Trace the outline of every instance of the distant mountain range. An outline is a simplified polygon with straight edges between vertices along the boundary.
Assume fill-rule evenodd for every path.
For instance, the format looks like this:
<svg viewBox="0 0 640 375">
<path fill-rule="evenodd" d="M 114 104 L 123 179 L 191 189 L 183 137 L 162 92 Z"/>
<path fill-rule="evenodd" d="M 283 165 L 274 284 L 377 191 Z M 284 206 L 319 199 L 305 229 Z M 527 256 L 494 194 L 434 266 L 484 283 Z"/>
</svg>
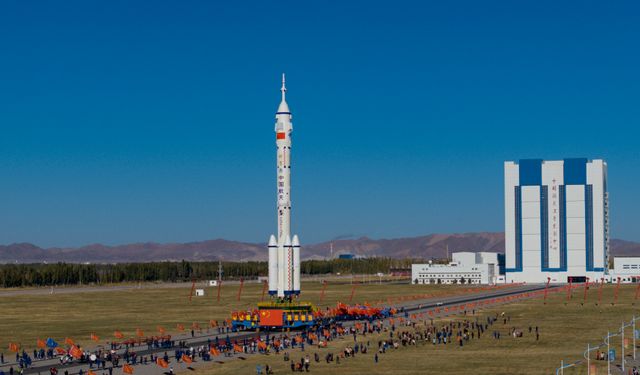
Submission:
<svg viewBox="0 0 640 375">
<path fill-rule="evenodd" d="M 138 243 L 115 246 L 96 244 L 75 248 L 43 248 L 27 243 L 22 243 L 0 246 L 0 263 L 80 262 L 105 263 L 172 261 L 188 260 L 193 261 L 265 261 L 267 256 L 266 243 L 248 243 L 218 239 L 205 241 L 185 243 Z M 365 237 L 350 239 L 342 239 L 303 246 L 302 259 L 323 259 L 347 253 L 363 256 L 376 256 L 396 258 L 419 258 L 426 259 L 446 257 L 446 252 L 465 251 L 480 252 L 478 251 L 504 252 L 504 233 L 464 233 L 460 234 L 434 234 L 416 237 L 389 239 L 372 239 Z M 640 256 L 640 243 L 621 240 L 611 240 L 611 251 L 613 256 Z"/>
</svg>

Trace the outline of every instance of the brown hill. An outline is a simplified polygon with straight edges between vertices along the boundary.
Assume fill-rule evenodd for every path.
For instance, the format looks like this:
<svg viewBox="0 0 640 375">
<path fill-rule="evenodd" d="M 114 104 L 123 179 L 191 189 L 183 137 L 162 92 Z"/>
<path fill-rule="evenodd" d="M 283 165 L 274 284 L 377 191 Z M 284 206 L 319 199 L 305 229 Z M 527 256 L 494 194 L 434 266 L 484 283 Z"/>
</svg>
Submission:
<svg viewBox="0 0 640 375">
<path fill-rule="evenodd" d="M 28 243 L 14 244 L 0 247 L 0 263 L 78 262 L 111 263 L 189 260 L 196 261 L 214 261 L 218 260 L 233 261 L 266 260 L 266 244 L 258 244 L 217 239 L 207 241 L 184 243 L 138 243 L 115 246 L 96 244 L 75 248 L 54 248 L 44 249 Z M 342 239 L 303 246 L 303 259 L 321 259 L 346 253 L 364 256 L 379 256 L 397 258 L 444 258 L 448 247 L 449 252 L 460 251 L 485 251 L 504 252 L 504 233 L 464 233 L 462 234 L 435 234 L 417 237 L 389 239 L 372 239 L 365 237 L 354 239 Z M 611 240 L 611 249 L 614 256 L 640 255 L 640 243 L 621 240 Z"/>
</svg>

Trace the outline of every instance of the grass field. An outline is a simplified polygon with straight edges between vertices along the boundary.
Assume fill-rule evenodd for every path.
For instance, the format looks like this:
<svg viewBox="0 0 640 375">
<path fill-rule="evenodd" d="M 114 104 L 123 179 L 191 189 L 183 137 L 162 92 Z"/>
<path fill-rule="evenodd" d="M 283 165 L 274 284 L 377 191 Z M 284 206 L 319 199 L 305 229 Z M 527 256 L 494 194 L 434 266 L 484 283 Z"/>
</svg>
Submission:
<svg viewBox="0 0 640 375">
<path fill-rule="evenodd" d="M 86 292 L 32 295 L 13 295 L 0 297 L 0 346 L 2 352 L 11 342 L 21 343 L 24 349 L 35 348 L 37 338 L 51 337 L 62 341 L 66 336 L 88 344 L 90 334 L 95 333 L 105 342 L 113 339 L 113 331 L 120 330 L 127 336 L 133 336 L 137 327 L 147 334 L 157 334 L 157 326 L 162 326 L 169 332 L 177 332 L 176 325 L 181 323 L 188 329 L 194 321 L 205 329 L 211 319 L 220 320 L 229 318 L 231 310 L 252 309 L 261 298 L 263 286 L 256 283 L 244 283 L 241 301 L 237 301 L 239 284 L 223 284 L 221 302 L 216 301 L 217 289 L 205 287 L 205 297 L 193 297 L 189 303 L 191 284 L 185 284 L 184 288 L 160 287 L 115 291 Z M 375 301 L 381 298 L 407 296 L 419 293 L 425 293 L 441 295 L 465 292 L 470 287 L 418 287 L 407 284 L 380 285 L 376 284 L 357 284 L 353 302 Z M 328 283 L 323 302 L 319 302 L 322 285 L 318 282 L 303 283 L 303 300 L 314 302 L 318 307 L 335 306 L 337 301 L 348 302 L 351 295 L 351 286 L 348 281 Z"/>
<path fill-rule="evenodd" d="M 471 340 L 469 344 L 461 348 L 456 345 L 441 345 L 421 344 L 388 351 L 380 356 L 380 362 L 375 365 L 372 352 L 343 360 L 339 363 L 312 362 L 311 371 L 317 373 L 327 373 L 338 370 L 341 375 L 372 374 L 407 374 L 426 373 L 449 374 L 554 374 L 562 359 L 572 362 L 581 359 L 587 343 L 596 344 L 601 342 L 608 329 L 616 332 L 623 320 L 629 321 L 634 313 L 638 313 L 638 307 L 633 305 L 635 286 L 621 286 L 618 305 L 611 306 L 614 286 L 606 286 L 603 292 L 603 304 L 599 307 L 593 303 L 597 298 L 597 289 L 592 287 L 588 293 L 588 302 L 582 307 L 583 289 L 574 290 L 572 300 L 566 304 L 566 292 L 551 295 L 546 306 L 541 299 L 526 300 L 477 312 L 480 317 L 504 313 L 511 318 L 505 326 L 500 320 L 479 340 Z M 199 375 L 220 374 L 248 374 L 255 373 L 256 364 L 273 366 L 276 374 L 290 373 L 289 364 L 284 362 L 281 355 L 267 355 L 250 356 L 244 361 L 236 361 L 213 365 L 199 370 Z M 313 357 L 313 352 L 319 352 L 322 359 L 327 352 L 337 353 L 352 343 L 352 337 L 332 342 L 327 349 L 307 348 L 305 353 Z M 507 334 L 512 326 L 525 332 L 523 338 L 513 338 Z M 564 374 L 586 374 L 586 365 L 565 370 Z M 528 333 L 528 325 L 540 327 L 540 341 L 535 341 L 535 335 Z M 606 361 L 593 361 L 596 365 L 598 374 L 606 373 Z M 612 346 L 620 356 L 621 342 L 620 337 L 612 339 Z M 373 335 L 366 338 L 376 348 L 380 337 Z M 503 337 L 496 341 L 492 336 L 493 329 L 501 331 Z M 297 349 L 291 357 L 298 361 L 302 354 Z M 631 337 L 631 329 L 627 329 L 625 333 Z M 447 319 L 435 320 L 438 325 Z M 388 338 L 388 333 L 383 333 L 382 338 Z M 465 319 L 462 317 L 451 317 L 450 319 Z"/>
<path fill-rule="evenodd" d="M 541 299 L 522 301 L 477 312 L 482 317 L 504 311 L 512 319 L 506 326 L 500 322 L 479 340 L 473 340 L 462 348 L 452 345 L 434 347 L 429 344 L 392 350 L 381 356 L 377 366 L 373 361 L 373 352 L 344 360 L 339 364 L 312 363 L 312 372 L 326 372 L 339 368 L 341 374 L 380 374 L 392 372 L 396 374 L 413 374 L 417 372 L 492 374 L 552 374 L 562 359 L 573 361 L 580 359 L 588 341 L 593 344 L 601 342 L 608 329 L 617 330 L 623 320 L 629 321 L 634 313 L 639 313 L 638 306 L 634 305 L 635 286 L 623 285 L 620 290 L 619 301 L 615 306 L 611 305 L 614 286 L 605 286 L 602 306 L 595 306 L 597 288 L 591 288 L 588 293 L 588 302 L 582 307 L 583 289 L 574 290 L 572 300 L 566 304 L 566 293 L 550 294 L 548 304 L 544 306 Z M 205 288 L 206 296 L 188 300 L 190 285 L 183 288 L 153 288 L 111 292 L 5 296 L 0 299 L 0 307 L 3 317 L 0 321 L 0 348 L 6 348 L 9 342 L 20 342 L 26 348 L 32 348 L 37 338 L 52 337 L 59 340 L 69 337 L 87 344 L 90 333 L 95 332 L 104 341 L 111 340 L 113 331 L 117 329 L 132 337 L 137 327 L 149 334 L 156 332 L 158 324 L 173 332 L 178 322 L 188 327 L 198 321 L 204 328 L 210 319 L 225 319 L 232 309 L 250 308 L 261 298 L 262 286 L 257 284 L 245 284 L 241 301 L 236 301 L 238 285 L 224 285 L 220 304 L 215 301 L 215 288 Z M 354 302 L 375 301 L 419 294 L 446 295 L 465 293 L 470 287 L 454 286 L 417 286 L 406 284 L 381 285 L 372 284 L 357 286 Z M 255 365 L 268 363 L 275 368 L 277 374 L 290 372 L 288 365 L 277 355 L 258 355 L 222 364 L 214 363 L 197 371 L 203 375 L 214 374 L 255 374 Z M 317 283 L 304 283 L 304 298 L 322 306 L 333 306 L 338 301 L 348 301 L 351 294 L 351 284 L 329 284 L 324 302 L 319 304 L 321 285 Z M 307 355 L 319 351 L 322 357 L 328 351 L 340 352 L 352 339 L 336 340 L 326 349 L 307 348 Z M 539 343 L 526 331 L 529 325 L 540 326 L 541 336 Z M 512 326 L 525 331 L 524 338 L 511 338 L 506 333 Z M 494 340 L 490 333 L 494 328 L 502 331 L 502 339 Z M 586 366 L 574 371 L 566 370 L 565 374 L 586 373 Z M 377 347 L 378 337 L 369 336 L 368 340 Z M 620 354 L 620 339 L 616 337 L 614 347 Z M 602 373 L 605 363 L 601 361 L 598 373 Z M 297 352 L 292 358 L 300 358 Z"/>
</svg>

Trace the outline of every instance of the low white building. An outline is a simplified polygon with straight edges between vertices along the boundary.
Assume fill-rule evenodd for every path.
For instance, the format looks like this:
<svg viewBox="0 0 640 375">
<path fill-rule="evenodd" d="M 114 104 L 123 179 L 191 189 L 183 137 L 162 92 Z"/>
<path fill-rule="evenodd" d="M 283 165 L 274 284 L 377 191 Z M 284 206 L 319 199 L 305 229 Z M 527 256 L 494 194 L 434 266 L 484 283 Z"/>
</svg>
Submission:
<svg viewBox="0 0 640 375">
<path fill-rule="evenodd" d="M 412 283 L 417 284 L 496 284 L 498 276 L 498 253 L 485 253 L 460 252 L 452 254 L 452 261 L 448 264 L 412 264 Z"/>
<path fill-rule="evenodd" d="M 613 262 L 613 269 L 609 269 L 609 274 L 604 276 L 606 282 L 617 283 L 617 278 L 620 277 L 621 283 L 633 283 L 640 282 L 640 257 L 624 256 L 622 257 L 614 257 Z"/>
<path fill-rule="evenodd" d="M 640 257 L 614 257 L 613 268 L 612 273 L 616 275 L 627 275 L 640 276 Z"/>
</svg>

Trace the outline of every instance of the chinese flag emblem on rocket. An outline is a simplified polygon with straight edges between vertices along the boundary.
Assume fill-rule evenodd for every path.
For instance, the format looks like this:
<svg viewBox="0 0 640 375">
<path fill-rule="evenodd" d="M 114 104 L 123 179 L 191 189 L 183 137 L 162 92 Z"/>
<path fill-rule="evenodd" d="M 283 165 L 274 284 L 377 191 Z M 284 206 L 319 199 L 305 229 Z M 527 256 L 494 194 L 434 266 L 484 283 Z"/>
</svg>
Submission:
<svg viewBox="0 0 640 375">
<path fill-rule="evenodd" d="M 260 313 L 260 325 L 267 326 L 281 326 L 283 323 L 283 310 L 262 310 Z"/>
</svg>

